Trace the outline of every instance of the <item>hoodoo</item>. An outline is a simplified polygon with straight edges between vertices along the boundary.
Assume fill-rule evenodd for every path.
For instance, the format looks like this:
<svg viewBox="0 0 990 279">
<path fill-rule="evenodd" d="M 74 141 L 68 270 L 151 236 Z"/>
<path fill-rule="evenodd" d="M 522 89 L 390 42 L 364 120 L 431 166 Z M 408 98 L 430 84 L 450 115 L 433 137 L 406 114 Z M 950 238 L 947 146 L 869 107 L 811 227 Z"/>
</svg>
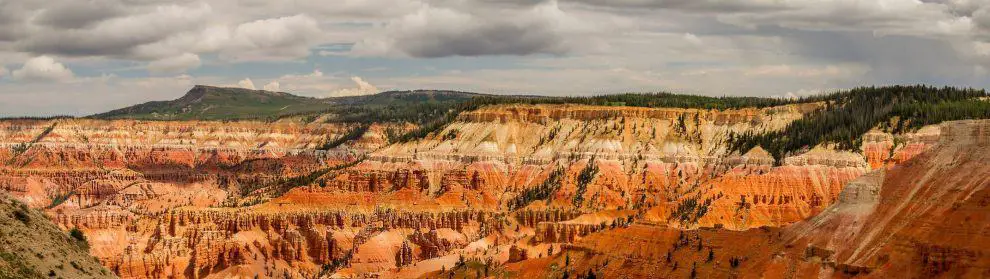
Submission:
<svg viewBox="0 0 990 279">
<path fill-rule="evenodd" d="M 428 277 L 513 278 L 593 276 L 597 278 L 710 277 L 980 277 L 988 273 L 983 233 L 990 141 L 990 124 L 984 111 L 971 110 L 969 106 L 986 106 L 985 93 L 967 90 L 947 91 L 953 105 L 904 111 L 913 104 L 929 104 L 922 96 L 941 89 L 917 86 L 854 90 L 807 99 L 715 98 L 667 94 L 620 95 L 590 98 L 510 97 L 443 91 L 388 92 L 370 96 L 317 99 L 270 92 L 197 86 L 178 100 L 144 104 L 86 118 L 14 119 L 0 121 L 0 188 L 11 197 L 1 203 L 15 212 L 9 223 L 48 230 L 43 239 L 70 246 L 64 260 L 22 243 L 0 261 L 0 270 L 72 277 L 189 278 L 273 277 L 277 278 Z M 893 100 L 902 104 L 901 110 L 889 110 L 866 123 L 841 118 Z M 321 107 L 284 114 L 264 111 L 272 104 Z M 228 117 L 232 111 L 264 112 L 261 118 Z M 52 261 L 74 261 L 79 267 L 57 267 Z"/>
</svg>

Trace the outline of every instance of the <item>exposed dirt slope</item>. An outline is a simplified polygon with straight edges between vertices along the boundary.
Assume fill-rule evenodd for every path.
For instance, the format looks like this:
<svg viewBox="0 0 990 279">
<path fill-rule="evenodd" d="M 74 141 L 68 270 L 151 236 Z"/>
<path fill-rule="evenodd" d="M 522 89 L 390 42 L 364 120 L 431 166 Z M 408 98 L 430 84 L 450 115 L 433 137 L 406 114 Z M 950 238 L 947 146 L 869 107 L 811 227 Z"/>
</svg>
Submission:
<svg viewBox="0 0 990 279">
<path fill-rule="evenodd" d="M 868 176 L 846 187 L 839 203 L 820 215 L 789 230 L 787 237 L 796 246 L 807 246 L 809 250 L 821 251 L 823 260 L 854 271 L 869 272 L 870 277 L 990 277 L 990 160 L 990 121 L 957 121 L 943 124 L 941 141 L 932 149 L 889 171 L 884 175 Z"/>
<path fill-rule="evenodd" d="M 0 278 L 115 278 L 114 274 L 102 266 L 94 257 L 89 255 L 86 243 L 70 236 L 61 230 L 40 212 L 29 208 L 23 203 L 12 198 L 5 194 L 0 194 Z"/>
</svg>

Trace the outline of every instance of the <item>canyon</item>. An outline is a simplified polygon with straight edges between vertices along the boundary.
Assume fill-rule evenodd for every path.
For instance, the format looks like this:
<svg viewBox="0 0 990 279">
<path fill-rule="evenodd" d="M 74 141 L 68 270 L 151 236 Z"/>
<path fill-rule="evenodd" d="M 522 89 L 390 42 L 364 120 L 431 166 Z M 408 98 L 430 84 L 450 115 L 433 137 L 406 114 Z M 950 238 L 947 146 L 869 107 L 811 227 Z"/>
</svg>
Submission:
<svg viewBox="0 0 990 279">
<path fill-rule="evenodd" d="M 779 131 L 827 105 L 822 101 L 755 108 L 713 109 L 659 108 L 573 104 L 495 104 L 461 112 L 449 123 L 422 138 L 395 142 L 389 133 L 416 129 L 409 123 L 383 121 L 364 126 L 368 130 L 336 147 L 326 145 L 365 124 L 292 117 L 277 120 L 197 121 L 104 120 L 76 118 L 0 120 L 0 189 L 26 205 L 42 211 L 59 228 L 84 232 L 90 252 L 107 270 L 122 278 L 314 278 L 521 277 L 602 276 L 606 278 L 701 277 L 984 277 L 990 270 L 984 242 L 990 135 L 990 121 L 976 120 L 945 122 L 895 134 L 878 127 L 864 134 L 857 152 L 826 144 L 809 146 L 778 159 L 760 146 L 738 153 L 729 146 L 738 135 Z"/>
</svg>

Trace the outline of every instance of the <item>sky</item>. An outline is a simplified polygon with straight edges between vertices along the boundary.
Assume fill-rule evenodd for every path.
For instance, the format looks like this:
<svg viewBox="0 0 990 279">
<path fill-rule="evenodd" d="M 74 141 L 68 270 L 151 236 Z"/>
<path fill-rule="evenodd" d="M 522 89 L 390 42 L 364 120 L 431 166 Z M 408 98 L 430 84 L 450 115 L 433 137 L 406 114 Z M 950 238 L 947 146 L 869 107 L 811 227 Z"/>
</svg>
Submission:
<svg viewBox="0 0 990 279">
<path fill-rule="evenodd" d="M 581 95 L 664 91 L 715 96 L 800 96 L 866 85 L 923 84 L 984 88 L 990 86 L 990 0 L 391 0 L 175 0 L 0 0 L 0 116 L 88 115 L 148 101 L 177 99 L 196 84 L 262 89 L 318 97 L 370 94 L 388 90 L 445 89 L 498 94 Z"/>
</svg>

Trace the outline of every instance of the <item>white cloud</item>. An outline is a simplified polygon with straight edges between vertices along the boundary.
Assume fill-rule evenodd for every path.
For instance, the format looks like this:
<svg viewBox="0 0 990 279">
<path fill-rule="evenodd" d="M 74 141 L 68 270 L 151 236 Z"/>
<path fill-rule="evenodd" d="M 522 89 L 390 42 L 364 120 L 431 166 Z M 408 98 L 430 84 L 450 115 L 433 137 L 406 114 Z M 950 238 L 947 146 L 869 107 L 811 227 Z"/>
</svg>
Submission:
<svg viewBox="0 0 990 279">
<path fill-rule="evenodd" d="M 325 75 L 322 71 L 316 68 L 313 72 L 305 74 L 286 74 L 272 81 L 278 83 L 279 90 L 302 95 L 322 97 L 327 92 L 339 88 L 337 78 Z"/>
<path fill-rule="evenodd" d="M 308 56 L 310 47 L 320 36 L 321 31 L 313 18 L 305 15 L 297 15 L 293 16 L 259 20 L 241 24 L 235 28 L 229 41 L 229 46 L 220 51 L 221 57 L 233 60 L 295 59 Z"/>
<path fill-rule="evenodd" d="M 165 58 L 150 62 L 148 66 L 149 72 L 158 74 L 165 73 L 181 73 L 191 69 L 197 68 L 201 65 L 201 61 L 198 55 L 190 53 L 185 53 L 178 56 Z"/>
<path fill-rule="evenodd" d="M 280 90 L 280 85 L 278 81 L 277 80 L 273 80 L 264 86 L 263 89 L 267 91 L 276 91 L 276 92 Z"/>
<path fill-rule="evenodd" d="M 375 94 L 381 91 L 378 87 L 358 76 L 342 77 L 336 74 L 332 75 L 328 75 L 317 69 L 312 72 L 305 74 L 291 74 L 285 75 L 273 80 L 264 86 L 264 90 L 275 91 L 283 91 L 305 96 L 322 97 L 349 96 Z"/>
<path fill-rule="evenodd" d="M 238 84 L 239 87 L 252 90 L 256 90 L 256 88 L 253 82 L 250 78 L 246 78 L 244 79 L 239 81 Z"/>
<path fill-rule="evenodd" d="M 702 45 L 703 43 L 703 41 L 697 36 L 691 33 L 685 33 L 684 36 L 684 40 L 694 45 Z"/>
<path fill-rule="evenodd" d="M 73 79 L 74 75 L 72 71 L 60 63 L 55 61 L 51 56 L 39 56 L 27 60 L 21 68 L 12 72 L 12 76 L 15 80 L 26 81 L 37 81 L 42 82 L 61 81 L 65 81 Z"/>
<path fill-rule="evenodd" d="M 348 88 L 338 89 L 330 92 L 329 96 L 335 96 L 333 97 L 344 96 L 353 96 L 374 94 L 380 92 L 378 88 L 368 82 L 357 76 L 354 76 L 350 79 L 356 84 L 357 88 Z"/>
</svg>

